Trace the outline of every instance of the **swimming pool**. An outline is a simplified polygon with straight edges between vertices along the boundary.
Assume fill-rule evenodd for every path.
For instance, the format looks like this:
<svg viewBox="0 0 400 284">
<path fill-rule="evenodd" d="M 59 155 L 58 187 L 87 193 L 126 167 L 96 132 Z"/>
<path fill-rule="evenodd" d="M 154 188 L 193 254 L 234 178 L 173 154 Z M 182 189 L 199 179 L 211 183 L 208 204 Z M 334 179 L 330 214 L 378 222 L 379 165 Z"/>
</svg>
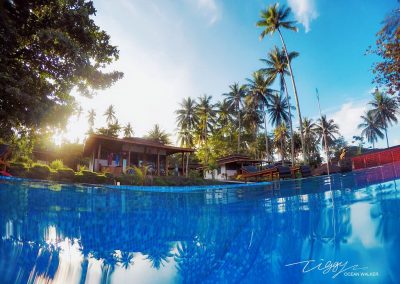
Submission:
<svg viewBox="0 0 400 284">
<path fill-rule="evenodd" d="M 320 283 L 400 283 L 397 265 L 400 257 L 400 165 L 388 165 L 383 167 L 350 174 L 252 185 L 204 188 L 180 188 L 180 192 L 172 192 L 171 188 L 149 188 L 147 192 L 140 188 L 112 188 L 0 179 L 0 273 L 1 283 L 42 283 L 46 281 L 57 283 Z"/>
</svg>

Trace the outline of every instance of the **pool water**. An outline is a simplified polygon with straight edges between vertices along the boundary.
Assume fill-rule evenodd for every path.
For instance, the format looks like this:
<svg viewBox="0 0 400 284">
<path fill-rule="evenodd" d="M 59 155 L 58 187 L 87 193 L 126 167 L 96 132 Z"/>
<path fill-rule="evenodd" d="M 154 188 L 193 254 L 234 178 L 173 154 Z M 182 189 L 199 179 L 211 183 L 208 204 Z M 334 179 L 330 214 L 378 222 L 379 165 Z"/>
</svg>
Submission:
<svg viewBox="0 0 400 284">
<path fill-rule="evenodd" d="M 152 188 L 147 191 L 135 188 L 112 188 L 37 182 L 11 179 L 0 180 L 0 283 L 400 283 L 398 268 L 400 257 L 400 165 L 389 165 L 384 167 L 344 175 L 240 186 L 202 188 L 180 188 L 179 192 L 163 188 Z"/>
</svg>

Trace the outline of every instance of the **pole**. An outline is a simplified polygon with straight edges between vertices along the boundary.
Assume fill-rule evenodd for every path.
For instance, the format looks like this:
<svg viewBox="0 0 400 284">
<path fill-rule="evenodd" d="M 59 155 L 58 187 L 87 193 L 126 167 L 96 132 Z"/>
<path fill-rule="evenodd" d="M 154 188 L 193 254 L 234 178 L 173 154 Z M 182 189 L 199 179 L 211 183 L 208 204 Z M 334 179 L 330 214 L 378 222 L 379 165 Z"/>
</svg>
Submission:
<svg viewBox="0 0 400 284">
<path fill-rule="evenodd" d="M 318 103 L 320 117 L 321 119 L 321 125 L 323 133 L 323 138 L 325 146 L 325 150 L 327 163 L 327 167 L 328 177 L 330 174 L 330 167 L 329 162 L 330 162 L 328 150 L 327 141 L 325 132 L 325 128 L 323 124 L 322 117 L 322 115 L 320 103 L 318 90 L 316 87 L 316 95 Z"/>
</svg>

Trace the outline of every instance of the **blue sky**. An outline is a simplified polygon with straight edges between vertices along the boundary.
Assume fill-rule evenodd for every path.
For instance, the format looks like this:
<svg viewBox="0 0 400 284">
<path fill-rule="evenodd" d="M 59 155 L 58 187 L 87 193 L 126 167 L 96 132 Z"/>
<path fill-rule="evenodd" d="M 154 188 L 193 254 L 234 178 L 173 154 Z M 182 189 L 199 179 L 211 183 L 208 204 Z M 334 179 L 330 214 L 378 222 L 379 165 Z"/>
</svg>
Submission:
<svg viewBox="0 0 400 284">
<path fill-rule="evenodd" d="M 124 71 L 125 77 L 108 90 L 100 91 L 93 100 L 78 98 L 85 112 L 93 107 L 98 113 L 96 127 L 106 124 L 102 115 L 109 104 L 114 104 L 120 123 L 132 122 L 136 136 L 143 136 L 156 122 L 174 136 L 176 130 L 174 113 L 183 97 L 197 97 L 203 94 L 212 95 L 217 102 L 233 82 L 245 83 L 245 78 L 249 78 L 252 72 L 264 66 L 260 61 L 274 45 L 281 46 L 278 36 L 266 37 L 263 41 L 259 40 L 260 29 L 256 25 L 260 11 L 275 2 L 256 0 L 251 1 L 193 0 L 95 0 L 94 4 L 97 9 L 96 23 L 110 34 L 112 42 L 120 48 L 120 60 L 109 68 Z M 299 32 L 283 31 L 287 47 L 301 54 L 292 64 L 297 84 L 303 116 L 317 118 L 318 112 L 314 89 L 319 88 L 323 112 L 337 121 L 344 136 L 351 140 L 351 136 L 360 132 L 355 129 L 361 114 L 365 110 L 373 88 L 371 67 L 376 58 L 365 54 L 366 49 L 375 42 L 375 36 L 385 15 L 397 6 L 397 0 L 286 0 L 279 3 L 289 5 L 293 11 L 293 17 L 299 21 Z M 86 118 L 82 117 L 78 124 L 76 119 L 72 117 L 65 138 L 82 137 L 87 128 Z M 400 126 L 390 128 L 389 136 L 391 144 L 400 144 Z"/>
</svg>

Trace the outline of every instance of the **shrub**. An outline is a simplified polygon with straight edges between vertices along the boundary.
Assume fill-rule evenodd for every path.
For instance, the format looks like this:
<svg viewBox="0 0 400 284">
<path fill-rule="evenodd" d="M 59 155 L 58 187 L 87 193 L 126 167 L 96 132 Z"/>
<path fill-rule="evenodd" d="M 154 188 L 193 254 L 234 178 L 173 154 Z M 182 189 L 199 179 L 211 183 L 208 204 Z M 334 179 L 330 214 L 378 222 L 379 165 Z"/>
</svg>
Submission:
<svg viewBox="0 0 400 284">
<path fill-rule="evenodd" d="M 10 165 L 7 170 L 11 175 L 18 177 L 26 177 L 27 173 L 29 168 L 27 164 L 20 162 L 11 162 Z"/>
<path fill-rule="evenodd" d="M 59 170 L 64 168 L 64 165 L 62 160 L 57 159 L 57 160 L 52 161 L 49 166 L 50 166 L 50 168 L 55 170 Z"/>
<path fill-rule="evenodd" d="M 51 171 L 49 166 L 40 164 L 35 164 L 29 169 L 28 176 L 28 177 L 36 179 L 47 179 L 50 175 Z"/>
<path fill-rule="evenodd" d="M 78 173 L 76 173 L 74 178 L 76 182 L 84 183 L 97 184 L 102 184 L 113 183 L 114 179 L 114 176 L 110 174 L 106 175 L 102 174 L 98 174 L 94 172 L 84 170 Z"/>
<path fill-rule="evenodd" d="M 26 165 L 27 166 L 31 165 L 32 164 L 32 160 L 29 157 L 25 156 L 20 156 L 15 159 L 15 163 L 22 163 Z"/>
<path fill-rule="evenodd" d="M 74 181 L 75 173 L 72 169 L 68 168 L 64 168 L 62 169 L 58 169 L 57 171 L 57 175 L 56 175 L 58 180 L 64 181 L 68 181 L 72 182 Z"/>
</svg>

